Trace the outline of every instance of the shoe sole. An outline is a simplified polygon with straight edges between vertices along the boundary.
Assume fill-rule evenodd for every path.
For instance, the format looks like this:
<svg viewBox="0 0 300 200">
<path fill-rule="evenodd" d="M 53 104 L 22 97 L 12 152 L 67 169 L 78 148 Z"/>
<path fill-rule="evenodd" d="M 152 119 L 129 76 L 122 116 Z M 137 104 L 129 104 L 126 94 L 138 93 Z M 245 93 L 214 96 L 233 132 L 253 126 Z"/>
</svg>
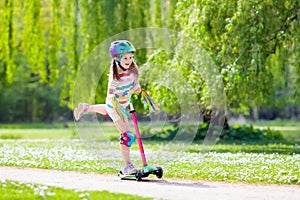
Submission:
<svg viewBox="0 0 300 200">
<path fill-rule="evenodd" d="M 125 176 L 135 175 L 138 171 L 135 172 L 125 173 L 121 171 L 119 173 Z"/>
<path fill-rule="evenodd" d="M 83 107 L 83 105 L 84 104 L 80 103 L 77 108 L 74 109 L 74 117 L 77 122 L 80 118 L 80 115 L 79 117 L 80 113 L 78 112 L 82 111 Z"/>
</svg>

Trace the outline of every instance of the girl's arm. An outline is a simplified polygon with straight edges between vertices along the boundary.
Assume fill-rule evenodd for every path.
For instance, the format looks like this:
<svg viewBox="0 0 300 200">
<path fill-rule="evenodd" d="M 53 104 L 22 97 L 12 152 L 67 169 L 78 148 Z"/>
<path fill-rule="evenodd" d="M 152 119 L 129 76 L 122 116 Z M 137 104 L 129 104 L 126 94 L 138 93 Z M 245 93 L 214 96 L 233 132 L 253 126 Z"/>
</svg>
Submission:
<svg viewBox="0 0 300 200">
<path fill-rule="evenodd" d="M 141 91 L 140 82 L 139 84 L 139 80 L 137 77 L 134 81 L 134 86 L 133 87 L 134 93 L 140 93 Z"/>
<path fill-rule="evenodd" d="M 135 75 L 134 83 L 133 87 L 134 93 L 140 93 L 141 91 L 141 89 L 139 81 L 139 75 Z M 135 64 L 136 69 L 138 70 L 138 66 Z"/>
</svg>

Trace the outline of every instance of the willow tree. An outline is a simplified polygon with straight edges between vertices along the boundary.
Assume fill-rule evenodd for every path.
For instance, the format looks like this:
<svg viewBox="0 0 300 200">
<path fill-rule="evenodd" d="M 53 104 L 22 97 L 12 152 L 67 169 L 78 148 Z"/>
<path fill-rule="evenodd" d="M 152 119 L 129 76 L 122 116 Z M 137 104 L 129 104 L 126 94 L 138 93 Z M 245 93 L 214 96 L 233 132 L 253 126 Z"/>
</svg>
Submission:
<svg viewBox="0 0 300 200">
<path fill-rule="evenodd" d="M 250 108 L 254 106 L 270 103 L 268 100 L 276 97 L 275 95 L 281 87 L 288 87 L 290 97 L 299 99 L 299 86 L 300 81 L 299 66 L 299 30 L 300 32 L 299 20 L 300 8 L 299 1 L 291 1 L 283 0 L 275 1 L 263 0 L 245 1 L 223 0 L 200 0 L 188 1 L 182 0 L 177 3 L 175 14 L 175 22 L 179 29 L 182 40 L 189 38 L 199 45 L 199 47 L 209 53 L 217 66 L 223 80 L 227 103 L 232 110 L 236 112 L 243 112 L 248 113 Z M 181 58 L 177 56 L 168 57 L 171 61 L 172 65 L 166 65 L 164 58 L 167 55 L 158 53 L 152 62 L 159 64 L 163 64 L 166 68 L 171 67 L 178 67 L 190 82 L 195 84 L 196 89 L 199 99 L 199 104 L 204 105 L 209 105 L 210 98 L 206 98 L 208 88 L 204 81 L 201 71 L 193 71 L 187 64 L 180 62 Z M 188 44 L 184 44 L 176 48 L 188 49 Z M 192 56 L 190 51 L 186 51 L 186 57 Z M 279 81 L 286 84 L 278 85 Z M 190 76 L 193 74 L 197 74 L 197 76 Z M 282 78 L 282 74 L 287 75 Z"/>
<path fill-rule="evenodd" d="M 15 5 L 13 0 L 6 0 L 1 2 L 0 6 L 3 11 L 1 15 L 0 16 L 0 23 L 2 24 L 0 27 L 0 39 L 1 37 L 0 44 L 0 67 L 1 65 L 0 71 L 0 75 L 1 79 L 0 83 L 0 87 L 7 82 L 12 82 L 12 79 L 16 69 L 15 58 L 16 53 L 15 48 L 16 46 L 14 20 Z"/>
<path fill-rule="evenodd" d="M 24 0 L 24 29 L 22 46 L 23 52 L 27 59 L 27 61 L 33 76 L 31 77 L 34 79 L 39 79 L 43 82 L 47 81 L 47 73 L 45 64 L 46 56 L 46 43 L 44 38 L 45 30 L 42 26 L 43 24 L 41 14 L 41 4 L 40 0 L 36 0 L 32 1 L 28 0 Z"/>
<path fill-rule="evenodd" d="M 61 84 L 62 90 L 61 95 L 60 93 L 61 105 L 69 104 L 70 98 L 72 95 L 73 85 L 72 83 L 77 71 L 79 67 L 80 58 L 79 49 L 79 9 L 78 0 L 72 1 L 67 0 L 62 3 L 62 17 L 60 17 L 64 19 L 62 22 L 62 40 L 63 42 L 61 51 L 64 52 L 63 61 L 61 64 L 60 72 L 64 78 Z"/>
<path fill-rule="evenodd" d="M 62 16 L 61 1 L 59 0 L 53 0 L 51 3 L 51 12 L 50 16 L 51 24 L 49 34 L 47 53 L 48 61 L 48 75 L 47 80 L 51 83 L 56 83 L 59 78 L 59 64 L 60 66 L 59 60 L 62 56 L 59 53 L 61 49 L 62 43 L 62 36 L 61 38 L 62 32 L 61 24 L 62 20 Z"/>
</svg>

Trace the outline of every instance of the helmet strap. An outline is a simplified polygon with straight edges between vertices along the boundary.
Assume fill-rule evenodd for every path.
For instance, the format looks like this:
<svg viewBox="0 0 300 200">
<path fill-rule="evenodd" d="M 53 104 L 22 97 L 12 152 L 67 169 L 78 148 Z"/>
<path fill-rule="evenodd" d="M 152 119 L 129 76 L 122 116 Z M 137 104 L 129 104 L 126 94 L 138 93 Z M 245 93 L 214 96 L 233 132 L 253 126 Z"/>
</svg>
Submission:
<svg viewBox="0 0 300 200">
<path fill-rule="evenodd" d="M 118 66 L 124 71 L 128 70 L 124 68 L 121 64 L 119 60 L 117 61 L 116 62 L 117 66 Z"/>
</svg>

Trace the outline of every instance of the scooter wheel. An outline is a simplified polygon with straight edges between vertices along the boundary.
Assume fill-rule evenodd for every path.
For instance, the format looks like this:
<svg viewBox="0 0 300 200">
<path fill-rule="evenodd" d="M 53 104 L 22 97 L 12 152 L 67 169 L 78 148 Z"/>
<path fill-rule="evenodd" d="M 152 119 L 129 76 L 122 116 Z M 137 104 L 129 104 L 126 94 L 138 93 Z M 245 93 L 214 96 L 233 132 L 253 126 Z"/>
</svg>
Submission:
<svg viewBox="0 0 300 200">
<path fill-rule="evenodd" d="M 141 181 L 142 176 L 142 172 L 139 170 L 136 174 L 136 181 Z"/>
<path fill-rule="evenodd" d="M 157 167 L 158 169 L 155 174 L 157 178 L 161 179 L 163 175 L 163 171 L 161 167 Z"/>
</svg>

